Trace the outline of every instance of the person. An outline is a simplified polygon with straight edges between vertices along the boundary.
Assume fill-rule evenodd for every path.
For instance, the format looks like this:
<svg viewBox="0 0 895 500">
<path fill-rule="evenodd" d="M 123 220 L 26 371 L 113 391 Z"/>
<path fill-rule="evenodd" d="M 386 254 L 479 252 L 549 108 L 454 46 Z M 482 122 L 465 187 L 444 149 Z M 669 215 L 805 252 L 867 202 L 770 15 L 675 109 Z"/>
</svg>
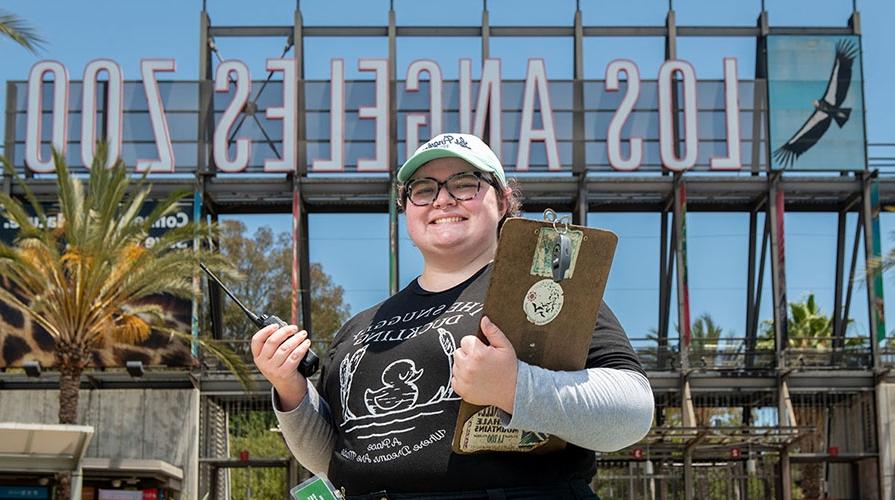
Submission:
<svg viewBox="0 0 895 500">
<path fill-rule="evenodd" d="M 548 370 L 521 362 L 501 329 L 481 313 L 502 222 L 519 210 L 519 194 L 508 183 L 498 157 L 476 136 L 455 133 L 439 135 L 420 147 L 398 170 L 399 200 L 406 216 L 407 232 L 424 259 L 423 273 L 395 295 L 353 317 L 339 330 L 321 361 L 319 381 L 313 386 L 295 370 L 310 345 L 306 332 L 295 326 L 268 326 L 255 333 L 251 342 L 254 361 L 262 374 L 273 384 L 273 405 L 287 445 L 300 463 L 312 473 L 325 475 L 350 498 L 595 498 L 588 485 L 596 470 L 594 451 L 614 451 L 638 442 L 651 427 L 654 404 L 650 384 L 619 322 L 605 303 L 601 306 L 584 370 L 565 372 Z M 452 453 L 451 442 L 461 398 L 473 404 L 497 407 L 504 427 L 554 435 L 569 443 L 563 450 L 549 453 L 516 452 Z M 474 336 L 479 325 L 489 344 Z"/>
</svg>

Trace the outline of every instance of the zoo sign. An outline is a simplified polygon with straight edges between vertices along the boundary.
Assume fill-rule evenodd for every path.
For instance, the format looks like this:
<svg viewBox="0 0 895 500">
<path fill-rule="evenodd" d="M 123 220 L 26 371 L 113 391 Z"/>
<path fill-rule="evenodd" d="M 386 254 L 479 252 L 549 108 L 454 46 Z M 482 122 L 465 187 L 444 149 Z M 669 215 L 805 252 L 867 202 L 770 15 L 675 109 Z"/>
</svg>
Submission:
<svg viewBox="0 0 895 500">
<path fill-rule="evenodd" d="M 459 79 L 447 81 L 439 64 L 429 59 L 410 62 L 391 94 L 387 59 L 358 59 L 356 68 L 370 79 L 345 80 L 345 60 L 332 59 L 329 81 L 298 80 L 295 59 L 269 59 L 265 69 L 277 77 L 264 88 L 252 79 L 247 63 L 237 59 L 218 63 L 203 110 L 214 118 L 206 130 L 198 124 L 202 104 L 200 82 L 162 80 L 176 71 L 175 59 L 141 60 L 139 82 L 125 81 L 121 66 L 111 59 L 97 59 L 86 64 L 81 81 L 70 81 L 69 69 L 57 61 L 40 61 L 32 67 L 27 84 L 19 83 L 16 110 L 14 158 L 17 166 L 39 173 L 53 172 L 50 146 L 64 153 L 74 167 L 91 165 L 97 139 L 109 141 L 111 158 L 121 157 L 139 172 L 186 173 L 202 167 L 200 150 L 208 143 L 209 164 L 217 173 L 291 173 L 299 166 L 311 173 L 357 172 L 366 173 L 388 172 L 413 152 L 424 139 L 442 132 L 457 131 L 482 136 L 500 156 L 508 171 L 570 172 L 577 114 L 583 114 L 584 160 L 587 170 L 630 171 L 663 169 L 678 172 L 693 170 L 736 171 L 756 163 L 765 167 L 767 133 L 752 137 L 753 121 L 764 119 L 754 81 L 737 79 L 737 60 L 729 56 L 718 61 L 724 80 L 698 80 L 694 66 L 683 60 L 670 60 L 646 71 L 630 60 L 618 59 L 606 65 L 603 80 L 549 80 L 544 59 L 529 59 L 524 80 L 504 80 L 499 59 L 485 59 L 474 81 L 471 59 L 458 59 Z M 863 133 L 860 80 L 847 82 L 830 103 L 806 93 L 803 110 L 787 105 L 790 121 L 823 119 L 823 113 L 832 113 L 835 124 L 824 137 L 787 130 L 771 141 L 777 168 L 831 168 L 805 152 L 816 144 L 838 141 L 847 121 Z M 847 61 L 850 79 L 861 53 L 842 41 L 830 61 Z M 299 123 L 303 123 L 304 157 L 299 157 Z M 584 102 L 575 107 L 575 87 L 580 83 Z M 391 142 L 398 142 L 397 158 L 389 158 Z M 396 137 L 391 137 L 390 119 L 396 120 Z M 784 130 L 776 125 L 772 109 L 771 131 Z M 850 111 L 831 112 L 831 105 Z M 772 105 L 775 81 L 771 73 Z"/>
</svg>

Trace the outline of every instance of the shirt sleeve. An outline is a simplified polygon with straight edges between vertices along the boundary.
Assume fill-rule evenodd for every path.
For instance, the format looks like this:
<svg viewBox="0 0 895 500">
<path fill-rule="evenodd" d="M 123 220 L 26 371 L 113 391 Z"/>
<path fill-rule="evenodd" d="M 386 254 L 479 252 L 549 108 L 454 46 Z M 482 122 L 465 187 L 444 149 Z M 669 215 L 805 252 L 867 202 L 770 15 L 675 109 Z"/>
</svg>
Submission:
<svg viewBox="0 0 895 500">
<path fill-rule="evenodd" d="M 503 424 L 508 427 L 552 434 L 581 447 L 598 451 L 614 451 L 636 443 L 646 435 L 653 423 L 654 399 L 651 387 L 637 355 L 621 325 L 609 307 L 604 302 L 599 312 L 586 362 L 586 369 L 577 371 L 553 371 L 518 361 L 517 382 L 513 415 L 502 414 Z"/>
<path fill-rule="evenodd" d="M 330 411 L 327 403 L 319 394 L 313 384 L 308 383 L 308 391 L 305 397 L 295 409 L 287 412 L 282 412 L 280 402 L 276 391 L 272 390 L 273 407 L 281 430 L 289 449 L 302 466 L 315 474 L 327 474 L 330 460 L 335 440 L 335 435 Z"/>
<path fill-rule="evenodd" d="M 610 368 L 590 368 L 578 371 L 552 371 L 519 361 L 513 416 L 503 415 L 504 425 L 509 428 L 550 433 L 578 446 L 597 451 L 614 451 L 636 443 L 646 435 L 652 425 L 654 406 L 654 398 L 649 382 L 643 374 L 635 371 Z"/>
</svg>

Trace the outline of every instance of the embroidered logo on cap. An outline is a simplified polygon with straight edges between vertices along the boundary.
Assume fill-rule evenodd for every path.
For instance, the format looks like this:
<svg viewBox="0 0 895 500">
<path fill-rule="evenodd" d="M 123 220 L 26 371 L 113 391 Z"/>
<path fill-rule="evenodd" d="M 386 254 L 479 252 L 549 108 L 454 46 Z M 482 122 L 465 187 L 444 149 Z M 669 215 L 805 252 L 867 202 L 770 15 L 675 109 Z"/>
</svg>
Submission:
<svg viewBox="0 0 895 500">
<path fill-rule="evenodd" d="M 455 140 L 452 135 L 445 135 L 439 140 L 432 140 L 426 144 L 426 150 L 439 147 L 448 147 L 452 145 L 463 147 L 467 149 L 471 150 L 471 148 L 468 144 L 464 138 L 460 137 Z"/>
</svg>

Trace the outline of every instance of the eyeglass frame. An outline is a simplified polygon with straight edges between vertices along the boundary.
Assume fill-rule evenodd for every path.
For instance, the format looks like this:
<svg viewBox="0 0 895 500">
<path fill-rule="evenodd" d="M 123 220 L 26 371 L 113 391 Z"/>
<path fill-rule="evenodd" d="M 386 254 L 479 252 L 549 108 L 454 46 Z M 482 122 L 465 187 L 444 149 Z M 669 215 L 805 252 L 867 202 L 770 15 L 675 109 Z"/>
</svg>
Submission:
<svg viewBox="0 0 895 500">
<path fill-rule="evenodd" d="M 456 201 L 468 201 L 476 198 L 481 191 L 483 179 L 489 185 L 499 190 L 500 187 L 498 183 L 492 176 L 480 171 L 474 170 L 456 173 L 448 176 L 443 182 L 431 177 L 424 177 L 411 179 L 401 185 L 404 200 L 408 200 L 415 206 L 422 207 L 432 205 L 438 197 L 442 188 L 444 188 L 450 197 Z M 448 187 L 448 182 L 455 178 L 464 175 L 472 175 L 476 178 L 478 183 L 475 194 L 468 198 L 458 198 L 452 193 Z M 433 199 L 428 203 L 421 204 L 414 202 L 411 198 L 411 188 L 413 183 L 422 180 L 429 180 L 436 183 L 436 190 Z"/>
</svg>

